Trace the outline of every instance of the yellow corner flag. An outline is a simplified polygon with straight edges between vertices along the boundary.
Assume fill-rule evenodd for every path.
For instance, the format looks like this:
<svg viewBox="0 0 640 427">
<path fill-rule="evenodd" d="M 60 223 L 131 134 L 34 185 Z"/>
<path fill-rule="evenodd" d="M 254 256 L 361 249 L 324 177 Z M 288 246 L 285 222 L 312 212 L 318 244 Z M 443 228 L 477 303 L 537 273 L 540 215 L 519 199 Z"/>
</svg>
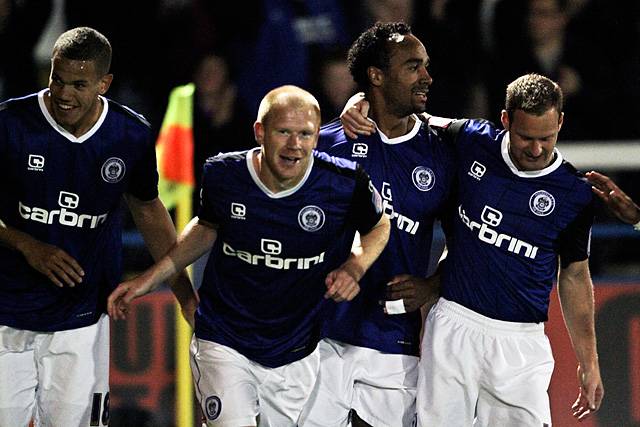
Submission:
<svg viewBox="0 0 640 427">
<path fill-rule="evenodd" d="M 176 209 L 176 230 L 180 233 L 192 218 L 192 197 L 195 183 L 193 165 L 193 96 L 196 86 L 192 83 L 174 88 L 170 95 L 167 109 L 156 145 L 159 176 L 159 197 L 168 209 Z M 194 419 L 193 406 L 193 385 L 189 362 L 189 348 L 192 331 L 189 325 L 183 318 L 179 306 L 177 306 L 175 319 L 176 325 L 176 373 L 176 395 L 175 424 L 179 427 L 191 427 Z M 193 277 L 189 266 L 189 275 Z"/>
</svg>

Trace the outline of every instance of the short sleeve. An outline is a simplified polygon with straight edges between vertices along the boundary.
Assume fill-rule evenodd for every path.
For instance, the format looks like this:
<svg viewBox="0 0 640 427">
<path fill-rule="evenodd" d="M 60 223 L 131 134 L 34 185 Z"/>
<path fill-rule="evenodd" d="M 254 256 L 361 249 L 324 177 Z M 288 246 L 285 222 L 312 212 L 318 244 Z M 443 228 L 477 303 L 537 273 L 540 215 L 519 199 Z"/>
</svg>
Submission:
<svg viewBox="0 0 640 427">
<path fill-rule="evenodd" d="M 559 238 L 558 252 L 560 256 L 561 266 L 563 268 L 574 262 L 582 261 L 588 258 L 590 253 L 591 229 L 594 216 L 593 203 L 586 206 L 561 234 Z"/>
<path fill-rule="evenodd" d="M 215 203 L 215 196 L 218 192 L 217 185 L 221 180 L 219 168 L 220 169 L 224 163 L 218 162 L 213 162 L 209 160 L 204 164 L 201 183 L 201 187 L 199 191 L 199 198 L 200 200 L 198 213 L 198 217 L 203 220 L 213 224 L 220 224 L 220 217 L 216 214 Z"/>
<path fill-rule="evenodd" d="M 152 200 L 158 197 L 158 177 L 155 147 L 152 138 L 150 130 L 146 135 L 142 148 L 143 152 L 136 162 L 128 185 L 127 192 L 132 195 L 141 200 L 146 201 Z"/>
<path fill-rule="evenodd" d="M 366 172 L 358 165 L 356 171 L 356 182 L 350 211 L 348 216 L 350 221 L 361 234 L 366 234 L 377 224 L 383 214 L 382 199 L 378 191 L 374 186 Z"/>
</svg>

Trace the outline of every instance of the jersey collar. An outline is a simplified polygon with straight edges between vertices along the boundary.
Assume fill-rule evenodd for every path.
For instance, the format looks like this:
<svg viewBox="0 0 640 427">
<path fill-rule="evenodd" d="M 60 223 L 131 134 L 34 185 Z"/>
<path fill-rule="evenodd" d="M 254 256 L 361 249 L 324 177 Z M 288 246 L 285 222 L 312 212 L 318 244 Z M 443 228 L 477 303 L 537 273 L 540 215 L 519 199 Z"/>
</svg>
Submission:
<svg viewBox="0 0 640 427">
<path fill-rule="evenodd" d="M 38 92 L 38 103 L 43 115 L 49 124 L 60 134 L 73 143 L 82 143 L 91 137 L 101 126 L 105 119 L 108 112 L 109 104 L 103 96 L 98 96 L 103 105 L 102 113 L 94 125 L 84 134 L 79 137 L 75 136 L 66 130 L 56 122 L 47 109 L 44 100 L 44 95 L 49 91 L 46 88 Z"/>
<path fill-rule="evenodd" d="M 421 125 L 422 121 L 414 114 L 410 115 L 414 120 L 414 125 L 412 129 L 406 134 L 395 138 L 390 138 L 383 133 L 378 127 L 376 122 L 370 119 L 374 124 L 376 126 L 377 132 L 380 136 L 380 138 L 383 143 L 392 145 L 402 143 L 406 141 L 410 140 L 419 132 Z"/>
<path fill-rule="evenodd" d="M 308 167 L 303 177 L 300 182 L 290 189 L 277 192 L 272 191 L 263 184 L 259 177 L 257 172 L 254 167 L 253 158 L 259 151 L 261 147 L 257 147 L 248 151 L 246 158 L 247 167 L 251 177 L 257 186 L 269 197 L 274 199 L 286 197 L 294 193 L 304 185 L 310 174 L 314 163 L 314 155 L 312 154 Z"/>
<path fill-rule="evenodd" d="M 562 155 L 556 147 L 554 147 L 554 161 L 548 166 L 540 170 L 534 171 L 520 171 L 516 166 L 509 155 L 508 149 L 510 140 L 509 133 L 508 131 L 504 133 L 501 145 L 501 153 L 504 161 L 512 172 L 514 174 L 520 177 L 527 178 L 534 178 L 547 175 L 559 168 L 563 161 Z"/>
</svg>

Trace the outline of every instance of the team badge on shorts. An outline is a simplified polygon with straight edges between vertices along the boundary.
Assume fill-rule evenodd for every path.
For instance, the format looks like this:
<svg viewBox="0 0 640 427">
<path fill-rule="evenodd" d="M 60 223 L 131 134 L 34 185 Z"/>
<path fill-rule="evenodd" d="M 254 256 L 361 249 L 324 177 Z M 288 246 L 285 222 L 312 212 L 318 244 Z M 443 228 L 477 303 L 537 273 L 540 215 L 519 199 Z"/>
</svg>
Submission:
<svg viewBox="0 0 640 427">
<path fill-rule="evenodd" d="M 532 194 L 529 201 L 529 205 L 530 209 L 535 215 L 540 216 L 547 216 L 554 210 L 555 206 L 555 200 L 553 196 L 548 192 L 544 190 L 539 190 Z"/>
<path fill-rule="evenodd" d="M 101 175 L 104 181 L 111 183 L 117 183 L 124 177 L 126 169 L 125 163 L 122 159 L 115 157 L 111 157 L 105 161 L 101 169 Z"/>
<path fill-rule="evenodd" d="M 207 418 L 212 421 L 217 419 L 221 413 L 222 405 L 220 398 L 216 396 L 211 396 L 206 399 L 205 404 L 205 410 Z"/>
<path fill-rule="evenodd" d="M 323 226 L 325 219 L 325 215 L 322 209 L 316 206 L 312 205 L 308 205 L 301 209 L 298 215 L 298 220 L 299 224 L 305 231 L 314 232 L 318 230 Z"/>
<path fill-rule="evenodd" d="M 412 175 L 412 180 L 417 189 L 424 192 L 431 190 L 435 183 L 435 175 L 433 171 L 429 168 L 422 166 L 418 166 L 413 170 Z"/>
</svg>

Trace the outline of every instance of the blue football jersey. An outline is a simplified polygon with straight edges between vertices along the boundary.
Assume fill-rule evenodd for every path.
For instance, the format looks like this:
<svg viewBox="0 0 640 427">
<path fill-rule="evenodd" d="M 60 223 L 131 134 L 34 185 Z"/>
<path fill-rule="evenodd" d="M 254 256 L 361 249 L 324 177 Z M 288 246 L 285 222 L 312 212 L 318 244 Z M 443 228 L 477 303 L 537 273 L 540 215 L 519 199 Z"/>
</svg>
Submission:
<svg viewBox="0 0 640 427">
<path fill-rule="evenodd" d="M 19 252 L 0 246 L 0 324 L 26 330 L 55 331 L 82 327 L 95 323 L 106 309 L 106 298 L 121 278 L 121 219 L 119 213 L 123 192 L 144 200 L 157 198 L 157 177 L 154 143 L 149 123 L 134 112 L 106 98 L 101 98 L 104 108 L 99 120 L 85 135 L 76 138 L 57 124 L 44 106 L 44 91 L 0 104 L 0 180 L 3 199 L 0 205 L 0 218 L 6 225 L 26 233 L 41 241 L 60 247 L 76 259 L 85 272 L 82 284 L 60 288 L 30 266 Z"/>
<path fill-rule="evenodd" d="M 382 205 L 379 195 L 362 169 L 348 160 L 333 158 L 324 153 L 314 152 L 311 164 L 301 182 L 289 190 L 273 193 L 261 183 L 251 161 L 260 148 L 248 151 L 223 154 L 208 160 L 204 167 L 201 201 L 199 217 L 217 226 L 217 237 L 208 260 L 199 292 L 201 300 L 196 316 L 195 336 L 231 347 L 252 360 L 269 367 L 277 367 L 305 357 L 315 349 L 319 338 L 319 313 L 323 304 L 337 304 L 322 297 L 326 291 L 325 279 L 328 273 L 337 268 L 348 258 L 356 231 L 367 233 L 379 220 L 382 214 Z"/>
<path fill-rule="evenodd" d="M 419 351 L 421 321 L 420 312 L 392 315 L 385 314 L 380 301 L 384 300 L 387 283 L 396 275 L 405 273 L 426 278 L 429 265 L 434 222 L 443 209 L 454 176 L 453 151 L 449 145 L 444 144 L 436 134 L 415 116 L 415 125 L 407 135 L 390 139 L 379 131 L 371 136 L 359 136 L 355 142 L 347 139 L 339 120 L 327 124 L 321 130 L 319 149 L 334 155 L 351 159 L 361 164 L 370 176 L 376 188 L 380 189 L 385 212 L 392 222 L 389 241 L 385 249 L 360 282 L 361 292 L 357 298 L 350 302 L 331 307 L 326 317 L 323 334 L 330 338 L 354 345 L 375 349 L 386 353 L 417 355 Z"/>
<path fill-rule="evenodd" d="M 508 153 L 509 133 L 484 120 L 455 121 L 446 132 L 454 136 L 457 153 L 457 193 L 445 223 L 448 253 L 442 272 L 442 296 L 493 319 L 520 322 L 546 322 L 550 294 L 557 271 L 559 257 L 564 265 L 588 258 L 591 226 L 593 219 L 593 198 L 591 187 L 569 163 L 563 160 L 561 153 L 555 148 L 554 159 L 548 167 L 538 171 L 518 171 Z"/>
</svg>

